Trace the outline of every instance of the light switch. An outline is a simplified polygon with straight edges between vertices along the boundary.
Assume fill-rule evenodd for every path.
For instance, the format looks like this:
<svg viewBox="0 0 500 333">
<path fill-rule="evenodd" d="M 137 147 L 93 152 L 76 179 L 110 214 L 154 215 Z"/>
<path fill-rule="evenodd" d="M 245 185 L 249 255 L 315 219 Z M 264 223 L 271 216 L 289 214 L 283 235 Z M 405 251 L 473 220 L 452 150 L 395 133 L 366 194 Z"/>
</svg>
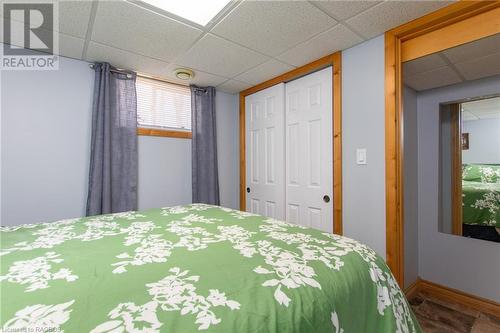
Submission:
<svg viewBox="0 0 500 333">
<path fill-rule="evenodd" d="M 357 149 L 356 152 L 356 161 L 358 165 L 366 165 L 367 163 L 367 150 L 364 148 L 360 149 Z"/>
</svg>

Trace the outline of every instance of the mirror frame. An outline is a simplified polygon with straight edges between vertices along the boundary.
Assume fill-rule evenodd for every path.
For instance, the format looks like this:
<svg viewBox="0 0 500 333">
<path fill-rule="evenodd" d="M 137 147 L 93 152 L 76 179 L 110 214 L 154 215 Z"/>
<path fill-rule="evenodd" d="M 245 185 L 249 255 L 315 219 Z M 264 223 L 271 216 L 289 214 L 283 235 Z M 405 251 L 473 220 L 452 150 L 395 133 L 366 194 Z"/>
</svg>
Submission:
<svg viewBox="0 0 500 333">
<path fill-rule="evenodd" d="M 386 257 L 387 263 L 400 286 L 404 288 L 404 242 L 403 169 L 404 144 L 403 137 L 403 121 L 404 111 L 402 105 L 402 62 L 407 61 L 496 34 L 500 33 L 500 26 L 497 22 L 500 17 L 500 1 L 460 1 L 386 32 L 385 37 L 385 137 L 386 181 Z"/>
</svg>

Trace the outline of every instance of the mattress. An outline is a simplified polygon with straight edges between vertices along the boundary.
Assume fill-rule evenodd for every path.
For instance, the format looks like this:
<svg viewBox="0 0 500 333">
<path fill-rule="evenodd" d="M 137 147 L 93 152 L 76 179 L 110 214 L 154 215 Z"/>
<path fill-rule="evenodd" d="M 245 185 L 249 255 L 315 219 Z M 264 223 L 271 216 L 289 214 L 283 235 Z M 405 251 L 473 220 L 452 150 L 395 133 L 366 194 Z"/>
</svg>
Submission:
<svg viewBox="0 0 500 333">
<path fill-rule="evenodd" d="M 113 332 L 335 332 L 421 332 L 408 303 L 383 259 L 367 246 L 351 239 L 248 213 L 209 205 L 194 204 L 139 212 L 129 212 L 30 225 L 1 228 L 0 319 L 4 331 Z"/>
</svg>

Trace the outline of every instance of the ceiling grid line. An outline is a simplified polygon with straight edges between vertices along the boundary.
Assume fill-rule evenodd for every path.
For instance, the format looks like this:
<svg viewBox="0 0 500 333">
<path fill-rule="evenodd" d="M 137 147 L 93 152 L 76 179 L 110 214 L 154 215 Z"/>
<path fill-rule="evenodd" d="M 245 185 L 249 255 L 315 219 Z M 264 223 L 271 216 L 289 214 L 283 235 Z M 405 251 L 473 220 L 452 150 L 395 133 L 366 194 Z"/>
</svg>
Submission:
<svg viewBox="0 0 500 333">
<path fill-rule="evenodd" d="M 461 80 L 463 82 L 467 81 L 466 80 L 466 79 L 463 75 L 456 67 L 446 56 L 445 54 L 441 53 L 439 53 L 440 58 L 446 63 L 448 67 L 450 67 Z"/>
<path fill-rule="evenodd" d="M 85 37 L 85 41 L 84 46 L 82 52 L 82 59 L 86 59 L 88 47 L 91 39 L 92 38 L 93 28 L 97 11 L 98 7 L 98 0 L 93 0 L 91 6 L 91 10 L 89 20 Z"/>
<path fill-rule="evenodd" d="M 234 93 L 338 50 L 344 50 L 373 37 L 381 35 L 386 30 L 446 5 L 448 1 L 332 1 L 324 2 L 311 0 L 303 1 L 258 1 L 232 0 L 204 26 L 140 0 L 111 1 L 103 0 L 81 1 L 60 2 L 60 56 L 89 61 L 106 61 L 118 67 L 135 71 L 174 82 L 178 81 L 173 72 L 176 66 L 195 69 L 195 77 L 184 84 L 214 85 L 224 91 Z M 475 64 L 461 63 L 455 66 L 467 78 Z"/>
<path fill-rule="evenodd" d="M 367 41 L 367 37 L 363 35 L 355 29 L 349 24 L 345 21 L 360 14 L 380 4 L 377 3 L 372 6 L 367 8 L 359 13 L 347 18 L 343 19 L 341 19 L 337 16 L 331 13 L 322 7 L 322 5 L 316 1 L 313 1 L 309 0 L 308 2 L 323 12 L 327 15 L 334 19 L 340 24 L 341 24 L 346 28 L 362 39 Z"/>
</svg>

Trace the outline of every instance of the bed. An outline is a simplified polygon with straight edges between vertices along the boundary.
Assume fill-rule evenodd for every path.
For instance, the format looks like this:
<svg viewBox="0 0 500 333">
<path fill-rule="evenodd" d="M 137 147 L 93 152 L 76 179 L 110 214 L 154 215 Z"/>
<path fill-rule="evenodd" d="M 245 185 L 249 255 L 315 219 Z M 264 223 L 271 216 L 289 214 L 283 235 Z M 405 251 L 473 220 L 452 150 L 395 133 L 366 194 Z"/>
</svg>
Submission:
<svg viewBox="0 0 500 333">
<path fill-rule="evenodd" d="M 235 210 L 207 205 L 194 204 L 139 212 L 129 212 L 38 224 L 1 228 L 1 270 L 0 275 L 1 300 L 0 319 L 4 331 L 38 331 L 42 329 L 60 332 L 199 332 L 421 332 L 406 299 L 383 260 L 368 247 L 351 239 Z"/>
<path fill-rule="evenodd" d="M 464 226 L 464 235 L 471 237 L 491 240 L 500 241 L 500 165 L 466 164 L 463 166 L 462 185 L 463 209 L 462 218 Z"/>
</svg>

